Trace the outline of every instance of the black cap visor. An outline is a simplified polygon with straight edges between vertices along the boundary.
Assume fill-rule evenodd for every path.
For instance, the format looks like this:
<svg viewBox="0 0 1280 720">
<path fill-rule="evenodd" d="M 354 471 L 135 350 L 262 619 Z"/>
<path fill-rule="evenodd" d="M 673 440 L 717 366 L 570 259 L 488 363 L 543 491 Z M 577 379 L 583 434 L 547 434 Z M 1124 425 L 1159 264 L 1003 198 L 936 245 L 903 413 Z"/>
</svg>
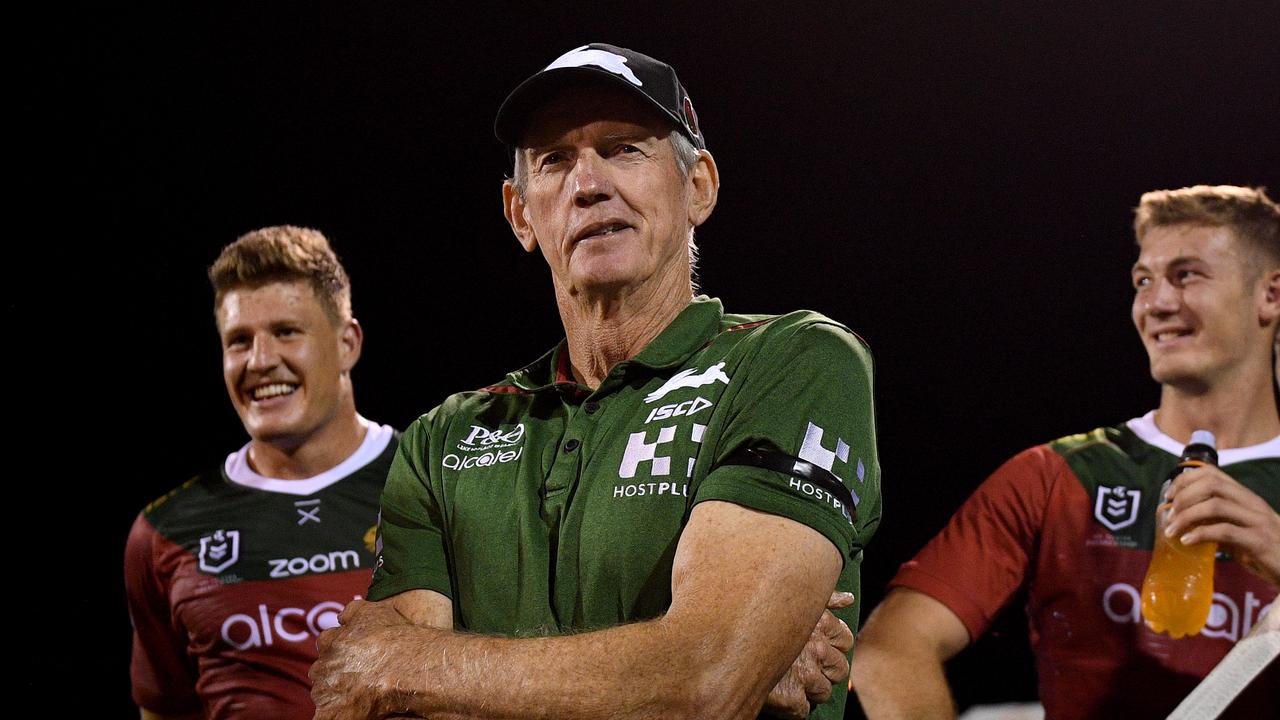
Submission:
<svg viewBox="0 0 1280 720">
<path fill-rule="evenodd" d="M 637 86 L 626 79 L 609 71 L 591 66 L 556 68 L 541 72 L 529 78 L 516 88 L 505 100 L 499 110 L 495 122 L 495 136 L 510 147 L 519 146 L 533 114 L 549 99 L 565 88 L 580 85 L 595 83 L 611 87 L 621 87 L 633 92 L 672 123 L 674 129 L 688 135 L 688 131 L 679 118 Z"/>
</svg>

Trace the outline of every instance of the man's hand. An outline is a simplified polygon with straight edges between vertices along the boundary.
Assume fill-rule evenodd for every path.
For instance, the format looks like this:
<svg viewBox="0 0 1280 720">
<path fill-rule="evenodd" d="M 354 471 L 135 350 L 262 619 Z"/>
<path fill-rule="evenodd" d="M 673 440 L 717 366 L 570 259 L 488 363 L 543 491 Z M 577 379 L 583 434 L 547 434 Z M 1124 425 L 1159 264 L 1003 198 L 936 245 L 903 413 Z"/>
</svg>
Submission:
<svg viewBox="0 0 1280 720">
<path fill-rule="evenodd" d="M 1273 586 L 1280 587 L 1280 515 L 1267 502 L 1216 467 L 1203 466 L 1181 473 L 1168 490 L 1173 510 L 1166 532 L 1170 537 L 1179 537 L 1184 544 L 1215 542 L 1226 549 L 1249 570 Z"/>
<path fill-rule="evenodd" d="M 317 707 L 316 720 L 359 718 L 380 718 L 399 709 L 386 706 L 390 691 L 396 687 L 391 675 L 398 663 L 395 649 L 405 647 L 395 642 L 413 625 L 389 601 L 375 602 L 356 600 L 346 606 L 339 618 L 340 626 L 326 630 L 318 638 L 319 657 L 310 670 L 312 685 L 312 698 Z"/>
<path fill-rule="evenodd" d="M 771 687 L 801 652 L 823 607 L 840 574 L 841 551 L 822 534 L 802 523 L 723 501 L 708 500 L 696 505 L 681 535 L 672 564 L 672 603 L 661 617 L 578 634 L 508 639 L 463 633 L 442 627 L 453 619 L 447 598 L 427 591 L 409 591 L 378 602 L 353 602 L 340 616 L 341 627 L 323 633 L 319 642 L 320 655 L 311 672 L 317 720 L 359 719 L 412 716 L 446 719 L 520 717 L 532 720 L 647 720 L 653 718 L 717 718 L 746 720 L 757 716 Z M 404 607 L 398 601 L 417 592 L 439 598 L 437 609 Z M 738 554 L 727 559 L 722 549 L 732 543 Z"/>
<path fill-rule="evenodd" d="M 854 595 L 846 592 L 833 592 L 827 606 L 813 630 L 808 641 L 787 672 L 770 693 L 763 709 L 765 716 L 799 720 L 808 716 L 813 706 L 830 699 L 832 686 L 848 677 L 849 667 L 846 655 L 853 644 L 853 636 L 847 625 L 829 611 L 853 605 Z"/>
</svg>

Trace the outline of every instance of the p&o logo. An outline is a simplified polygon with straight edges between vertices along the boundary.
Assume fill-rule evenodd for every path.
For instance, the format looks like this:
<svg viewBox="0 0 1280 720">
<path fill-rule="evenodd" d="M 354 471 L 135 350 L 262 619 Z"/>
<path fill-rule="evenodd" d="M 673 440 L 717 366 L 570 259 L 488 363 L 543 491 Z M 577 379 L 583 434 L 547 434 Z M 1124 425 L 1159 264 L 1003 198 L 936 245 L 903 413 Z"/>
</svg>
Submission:
<svg viewBox="0 0 1280 720">
<path fill-rule="evenodd" d="M 522 423 L 509 430 L 491 429 L 477 425 L 472 425 L 468 436 L 455 445 L 462 454 L 451 453 L 444 456 L 441 464 L 446 468 L 456 470 L 491 466 L 515 461 L 521 457 L 523 449 L 522 444 L 525 434 L 525 427 Z"/>
<path fill-rule="evenodd" d="M 520 443 L 525 435 L 525 427 L 522 422 L 514 428 L 505 432 L 500 428 L 491 430 L 480 425 L 472 425 L 469 435 L 457 445 L 458 449 L 465 451 L 473 451 L 479 449 L 489 449 L 510 447 Z"/>
</svg>

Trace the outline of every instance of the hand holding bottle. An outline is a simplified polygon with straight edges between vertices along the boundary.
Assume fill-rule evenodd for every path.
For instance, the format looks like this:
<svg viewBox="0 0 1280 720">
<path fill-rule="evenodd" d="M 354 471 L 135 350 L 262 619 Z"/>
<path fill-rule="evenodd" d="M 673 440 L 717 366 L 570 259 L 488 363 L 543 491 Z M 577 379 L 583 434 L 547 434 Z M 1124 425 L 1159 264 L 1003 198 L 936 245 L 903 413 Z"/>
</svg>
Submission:
<svg viewBox="0 0 1280 720">
<path fill-rule="evenodd" d="M 1259 496 L 1214 466 L 1207 465 L 1182 472 L 1171 485 L 1168 494 L 1173 508 L 1166 529 L 1169 536 L 1179 538 L 1184 545 L 1191 545 L 1209 542 L 1219 544 L 1247 569 L 1273 586 L 1280 588 L 1280 515 Z"/>
</svg>

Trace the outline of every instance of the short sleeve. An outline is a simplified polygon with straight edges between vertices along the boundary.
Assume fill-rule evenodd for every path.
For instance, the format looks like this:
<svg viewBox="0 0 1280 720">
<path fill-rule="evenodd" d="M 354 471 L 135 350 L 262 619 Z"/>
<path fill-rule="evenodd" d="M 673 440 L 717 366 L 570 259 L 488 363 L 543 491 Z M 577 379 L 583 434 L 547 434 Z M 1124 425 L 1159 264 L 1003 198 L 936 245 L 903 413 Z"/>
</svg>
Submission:
<svg viewBox="0 0 1280 720">
<path fill-rule="evenodd" d="M 904 587 L 924 593 L 943 603 L 961 619 L 973 640 L 981 636 L 1025 580 L 1038 542 L 1054 479 L 1066 462 L 1048 446 L 1038 446 L 1018 454 L 1004 464 L 983 483 L 952 517 L 944 529 L 911 560 L 903 564 L 889 587 Z"/>
<path fill-rule="evenodd" d="M 416 421 L 404 434 L 390 468 L 382 496 L 377 536 L 375 569 L 368 594 L 369 600 L 381 600 L 409 590 L 428 589 L 453 598 L 448 569 L 443 519 L 428 469 L 430 414 Z"/>
<path fill-rule="evenodd" d="M 177 714 L 199 709 L 200 703 L 195 689 L 197 671 L 193 660 L 187 652 L 187 634 L 174 621 L 169 603 L 164 569 L 157 567 L 156 543 L 160 539 L 157 531 L 141 513 L 134 522 L 127 541 L 124 566 L 127 603 L 133 628 L 132 656 L 130 669 L 134 701 L 141 707 L 160 714 Z"/>
<path fill-rule="evenodd" d="M 792 519 L 814 528 L 833 542 L 846 561 L 857 556 L 874 531 L 880 520 L 880 475 L 875 436 L 871 356 L 865 345 L 849 330 L 832 322 L 808 321 L 765 337 L 759 350 L 735 370 L 733 380 L 738 384 L 727 421 L 715 447 L 715 466 L 694 491 L 694 502 L 721 500 Z M 848 508 L 820 484 L 772 468 L 752 466 L 738 461 L 744 448 L 760 451 L 779 459 L 798 458 L 832 473 L 852 494 L 856 508 Z"/>
</svg>

